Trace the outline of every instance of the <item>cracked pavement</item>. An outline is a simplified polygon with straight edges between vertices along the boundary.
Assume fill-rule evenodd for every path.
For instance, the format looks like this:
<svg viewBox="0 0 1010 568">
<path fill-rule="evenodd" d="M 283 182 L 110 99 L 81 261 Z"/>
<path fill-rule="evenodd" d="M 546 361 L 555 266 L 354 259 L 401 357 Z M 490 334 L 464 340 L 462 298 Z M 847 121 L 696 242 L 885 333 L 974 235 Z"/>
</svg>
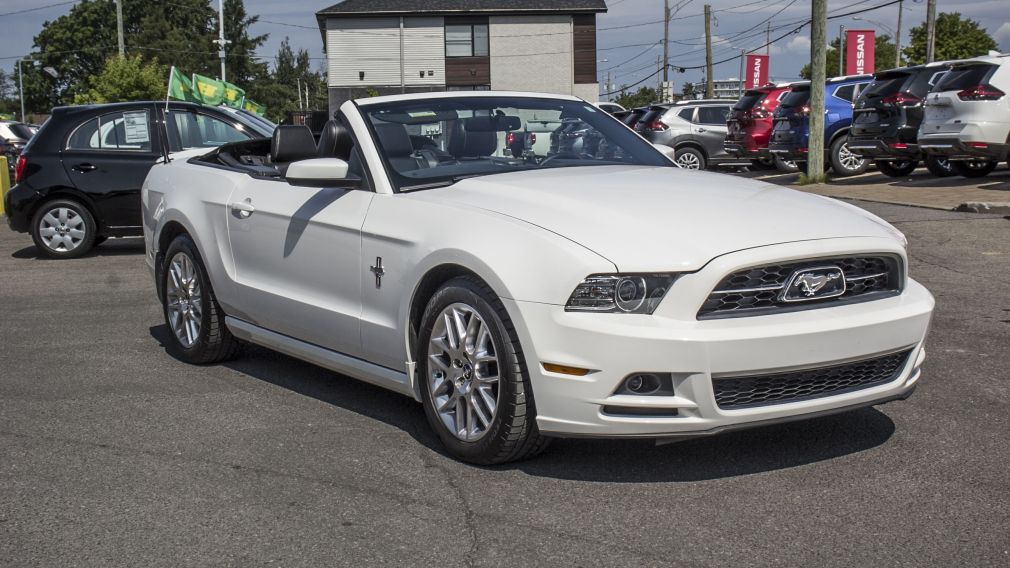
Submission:
<svg viewBox="0 0 1010 568">
<path fill-rule="evenodd" d="M 646 441 L 560 440 L 539 459 L 496 468 L 477 468 L 444 457 L 419 405 L 409 399 L 263 349 L 250 348 L 242 358 L 224 365 L 193 367 L 171 358 L 162 346 L 167 334 L 138 241 L 111 241 L 86 258 L 68 261 L 39 260 L 27 235 L 0 232 L 0 566 L 228 566 L 493 565 L 1004 566 L 1010 564 L 1010 443 L 1010 220 L 994 216 L 855 202 L 895 223 L 910 239 L 911 273 L 935 293 L 938 303 L 919 389 L 908 401 L 807 421 L 655 446 Z"/>
</svg>

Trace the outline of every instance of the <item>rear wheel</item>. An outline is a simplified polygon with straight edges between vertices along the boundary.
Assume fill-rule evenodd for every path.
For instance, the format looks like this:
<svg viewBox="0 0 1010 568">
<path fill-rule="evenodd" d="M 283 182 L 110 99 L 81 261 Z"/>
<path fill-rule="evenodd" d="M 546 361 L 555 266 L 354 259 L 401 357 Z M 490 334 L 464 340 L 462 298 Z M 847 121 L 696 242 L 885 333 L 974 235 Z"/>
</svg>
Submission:
<svg viewBox="0 0 1010 568">
<path fill-rule="evenodd" d="M 176 238 L 167 249 L 165 257 L 167 263 L 163 273 L 163 311 L 170 333 L 170 347 L 184 361 L 195 364 L 206 364 L 224 361 L 232 358 L 238 353 L 240 345 L 225 325 L 224 315 L 211 287 L 210 281 L 194 243 L 188 236 L 183 235 Z"/>
<path fill-rule="evenodd" d="M 830 154 L 830 160 L 831 166 L 836 175 L 843 176 L 851 176 L 861 174 L 865 172 L 869 164 L 867 159 L 855 154 L 849 150 L 846 137 L 840 137 L 831 145 Z"/>
<path fill-rule="evenodd" d="M 778 156 L 774 156 L 774 167 L 779 171 L 785 173 L 794 173 L 799 171 L 798 162 L 784 159 Z"/>
<path fill-rule="evenodd" d="M 909 175 L 918 167 L 918 162 L 914 160 L 906 160 L 902 161 L 876 161 L 875 164 L 880 172 L 890 177 L 904 177 Z"/>
<path fill-rule="evenodd" d="M 963 161 L 951 162 L 952 168 L 956 175 L 968 178 L 977 178 L 986 176 L 996 168 L 997 162 L 993 160 L 974 160 L 972 161 Z"/>
<path fill-rule="evenodd" d="M 675 161 L 682 169 L 697 170 L 704 170 L 706 167 L 706 160 L 704 156 L 699 150 L 689 147 L 676 150 L 675 157 Z"/>
<path fill-rule="evenodd" d="M 422 401 L 428 421 L 448 451 L 458 459 L 477 464 L 496 464 L 528 458 L 543 451 L 550 441 L 537 430 L 532 392 L 521 347 L 510 319 L 501 302 L 486 284 L 473 278 L 459 277 L 445 284 L 429 301 L 422 318 L 418 354 Z"/>
<path fill-rule="evenodd" d="M 74 258 L 82 256 L 92 249 L 95 243 L 97 229 L 94 219 L 89 210 L 78 202 L 70 199 L 58 199 L 44 204 L 35 214 L 31 230 L 33 239 L 42 254 L 51 258 Z"/>
<path fill-rule="evenodd" d="M 931 174 L 937 177 L 948 177 L 955 174 L 952 168 L 952 163 L 946 159 L 933 156 L 927 156 L 924 162 L 927 169 Z"/>
</svg>

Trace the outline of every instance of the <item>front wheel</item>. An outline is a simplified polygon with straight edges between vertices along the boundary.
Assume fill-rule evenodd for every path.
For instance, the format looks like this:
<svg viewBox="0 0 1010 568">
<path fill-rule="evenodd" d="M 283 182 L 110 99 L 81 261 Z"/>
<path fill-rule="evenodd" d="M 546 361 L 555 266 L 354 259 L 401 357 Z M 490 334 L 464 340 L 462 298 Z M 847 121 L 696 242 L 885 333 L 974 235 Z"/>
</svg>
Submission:
<svg viewBox="0 0 1010 568">
<path fill-rule="evenodd" d="M 704 170 L 706 167 L 706 160 L 704 156 L 699 150 L 689 147 L 676 150 L 675 155 L 675 161 L 682 169 L 697 170 Z"/>
<path fill-rule="evenodd" d="M 89 210 L 78 202 L 70 199 L 58 199 L 44 204 L 34 215 L 31 231 L 34 243 L 45 256 L 64 259 L 80 257 L 90 251 L 95 243 L 97 230 L 95 221 Z"/>
<path fill-rule="evenodd" d="M 170 348 L 184 361 L 195 364 L 206 364 L 220 362 L 233 358 L 238 352 L 240 345 L 225 325 L 224 315 L 213 291 L 205 268 L 193 242 L 188 236 L 183 235 L 176 238 L 167 249 L 165 256 L 167 263 L 163 273 L 163 311 L 170 333 Z"/>
<path fill-rule="evenodd" d="M 906 160 L 902 161 L 876 161 L 875 163 L 879 171 L 887 176 L 896 178 L 910 175 L 918 167 L 918 162 L 914 160 Z"/>
<path fill-rule="evenodd" d="M 849 150 L 846 137 L 840 137 L 831 145 L 830 154 L 830 161 L 833 171 L 840 176 L 850 176 L 862 174 L 868 169 L 868 160 L 854 153 Z"/>
<path fill-rule="evenodd" d="M 951 162 L 951 166 L 956 175 L 968 178 L 978 178 L 986 176 L 996 168 L 998 162 L 991 160 L 974 160 L 972 161 L 963 161 Z"/>
<path fill-rule="evenodd" d="M 420 389 L 426 417 L 446 448 L 454 457 L 471 463 L 489 465 L 528 458 L 544 450 L 549 441 L 537 430 L 532 392 L 521 348 L 510 319 L 501 302 L 486 284 L 473 278 L 458 277 L 445 284 L 429 301 L 422 318 L 418 347 Z"/>
</svg>

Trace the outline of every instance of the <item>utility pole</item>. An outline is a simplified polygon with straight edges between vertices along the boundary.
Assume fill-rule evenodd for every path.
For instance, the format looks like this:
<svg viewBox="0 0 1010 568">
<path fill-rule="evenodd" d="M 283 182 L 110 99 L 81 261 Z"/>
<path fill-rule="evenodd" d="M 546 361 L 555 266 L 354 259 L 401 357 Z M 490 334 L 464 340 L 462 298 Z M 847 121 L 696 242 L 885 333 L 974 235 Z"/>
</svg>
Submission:
<svg viewBox="0 0 1010 568">
<path fill-rule="evenodd" d="M 838 57 L 839 61 L 838 68 L 838 76 L 842 76 L 845 74 L 843 64 L 845 52 L 844 49 L 844 39 L 845 29 L 846 29 L 844 25 L 839 25 L 839 38 Z"/>
<path fill-rule="evenodd" d="M 660 77 L 657 88 L 657 96 L 658 102 L 662 102 L 662 89 L 663 81 Z M 657 55 L 657 74 L 661 69 L 662 64 L 663 66 L 663 61 L 661 57 Z"/>
<path fill-rule="evenodd" d="M 928 0 L 927 5 L 927 34 L 926 57 L 926 64 L 934 61 L 935 38 L 936 12 L 936 0 Z"/>
<path fill-rule="evenodd" d="M 901 44 L 902 24 L 903 4 L 903 0 L 899 0 L 898 7 L 898 14 L 896 36 L 895 40 L 896 44 L 896 49 L 895 66 L 896 68 L 901 66 Z"/>
<path fill-rule="evenodd" d="M 607 70 L 607 75 L 605 87 L 605 92 L 610 94 L 612 90 L 611 81 L 611 71 Z M 608 100 L 612 100 L 612 95 L 608 95 Z"/>
<path fill-rule="evenodd" d="M 825 107 L 824 94 L 826 78 L 826 38 L 827 16 L 827 0 L 812 0 L 811 29 L 811 74 L 807 174 L 807 178 L 812 182 L 818 183 L 824 180 L 824 131 L 825 127 L 824 114 Z"/>
<path fill-rule="evenodd" d="M 711 30 L 711 17 L 712 13 L 711 6 L 706 4 L 704 8 L 705 44 L 706 44 L 706 93 L 705 97 L 708 99 L 714 98 L 713 60 Z"/>
<path fill-rule="evenodd" d="M 225 45 L 230 42 L 226 40 L 224 36 L 223 3 L 224 0 L 219 0 L 219 39 L 214 41 L 219 44 L 219 55 L 221 67 L 220 77 L 221 81 L 226 81 L 226 62 Z"/>
<path fill-rule="evenodd" d="M 770 56 L 770 47 L 771 43 L 770 32 L 770 20 L 766 25 L 766 45 L 765 47 L 766 53 L 764 54 Z"/>
<path fill-rule="evenodd" d="M 664 0 L 664 28 L 663 51 L 663 63 L 664 65 L 662 73 L 663 81 L 665 84 L 669 79 L 668 73 L 669 59 L 669 51 L 668 47 L 669 43 L 669 26 L 671 18 L 671 14 L 668 0 Z"/>
<path fill-rule="evenodd" d="M 118 45 L 118 53 L 120 58 L 125 57 L 125 53 L 124 30 L 123 21 L 122 4 L 123 0 L 115 0 L 116 6 L 117 25 Z"/>
<path fill-rule="evenodd" d="M 309 86 L 308 79 L 305 83 L 305 106 L 307 111 L 312 111 L 311 106 L 309 102 Z"/>
<path fill-rule="evenodd" d="M 21 121 L 27 123 L 25 112 L 24 92 L 23 87 L 23 74 L 22 63 L 24 59 L 19 57 L 18 62 L 19 90 L 21 106 Z"/>
<path fill-rule="evenodd" d="M 303 110 L 302 98 L 302 94 L 301 83 L 300 78 L 296 78 L 296 90 L 298 98 L 299 110 Z"/>
<path fill-rule="evenodd" d="M 739 68 L 740 72 L 739 77 L 739 92 L 738 96 L 742 96 L 744 92 L 745 79 L 744 78 L 744 63 L 746 55 L 746 50 L 741 49 L 740 63 Z"/>
</svg>

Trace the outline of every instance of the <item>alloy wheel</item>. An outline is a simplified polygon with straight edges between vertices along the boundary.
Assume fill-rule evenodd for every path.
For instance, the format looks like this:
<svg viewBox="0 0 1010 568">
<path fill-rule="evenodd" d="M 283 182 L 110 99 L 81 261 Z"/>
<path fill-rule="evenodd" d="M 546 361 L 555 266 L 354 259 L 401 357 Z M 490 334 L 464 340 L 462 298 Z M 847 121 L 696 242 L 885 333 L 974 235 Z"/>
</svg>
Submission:
<svg viewBox="0 0 1010 568">
<path fill-rule="evenodd" d="M 685 152 L 676 158 L 676 162 L 682 169 L 696 170 L 700 170 L 700 162 L 698 156 L 691 152 Z"/>
<path fill-rule="evenodd" d="M 429 375 L 427 385 L 435 411 L 444 426 L 459 440 L 473 442 L 483 437 L 492 425 L 498 408 L 500 368 L 497 348 L 488 325 L 472 307 L 462 303 L 454 303 L 442 310 L 435 322 L 427 350 Z"/>
<path fill-rule="evenodd" d="M 838 160 L 845 169 L 851 171 L 855 171 L 863 166 L 864 158 L 850 151 L 846 142 L 839 147 L 838 156 Z"/>
<path fill-rule="evenodd" d="M 39 236 L 45 246 L 54 251 L 64 253 L 72 251 L 78 247 L 87 235 L 87 226 L 83 216 L 73 209 L 68 207 L 57 207 L 47 212 L 39 222 Z"/>
<path fill-rule="evenodd" d="M 170 327 L 181 345 L 187 349 L 192 347 L 199 339 L 202 323 L 203 309 L 202 292 L 194 263 L 190 257 L 184 253 L 180 252 L 173 256 L 169 264 L 166 291 L 166 308 Z"/>
</svg>

